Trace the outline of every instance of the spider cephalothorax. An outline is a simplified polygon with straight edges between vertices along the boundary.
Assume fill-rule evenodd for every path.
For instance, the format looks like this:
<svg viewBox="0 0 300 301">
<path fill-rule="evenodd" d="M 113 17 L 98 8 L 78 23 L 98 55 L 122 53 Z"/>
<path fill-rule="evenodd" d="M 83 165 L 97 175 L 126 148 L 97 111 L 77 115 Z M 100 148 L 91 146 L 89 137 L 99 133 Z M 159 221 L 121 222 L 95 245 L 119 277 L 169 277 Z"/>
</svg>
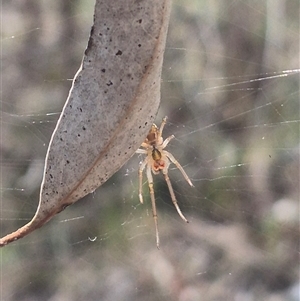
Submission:
<svg viewBox="0 0 300 301">
<path fill-rule="evenodd" d="M 141 203 L 143 203 L 142 188 L 142 181 L 143 171 L 147 165 L 146 173 L 150 192 L 153 214 L 156 230 L 156 239 L 157 247 L 159 247 L 159 235 L 158 228 L 156 207 L 154 191 L 153 186 L 153 180 L 152 173 L 157 174 L 161 171 L 164 176 L 169 189 L 172 201 L 178 213 L 182 219 L 186 222 L 188 222 L 182 213 L 178 205 L 170 180 L 168 174 L 168 169 L 171 161 L 179 169 L 190 186 L 194 186 L 191 181 L 181 165 L 174 157 L 172 154 L 165 150 L 165 148 L 174 136 L 174 134 L 163 140 L 162 136 L 162 132 L 164 127 L 166 123 L 167 117 L 164 117 L 162 121 L 160 128 L 153 124 L 145 140 L 140 147 L 136 152 L 140 154 L 146 154 L 146 157 L 140 165 L 139 172 L 139 198 Z"/>
</svg>

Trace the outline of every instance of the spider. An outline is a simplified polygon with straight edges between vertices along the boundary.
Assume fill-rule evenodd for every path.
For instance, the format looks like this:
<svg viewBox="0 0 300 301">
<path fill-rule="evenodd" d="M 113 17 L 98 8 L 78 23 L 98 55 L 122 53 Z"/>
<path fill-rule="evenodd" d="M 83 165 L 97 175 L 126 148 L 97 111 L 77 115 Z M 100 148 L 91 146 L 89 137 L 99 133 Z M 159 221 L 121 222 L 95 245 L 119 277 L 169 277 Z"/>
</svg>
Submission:
<svg viewBox="0 0 300 301">
<path fill-rule="evenodd" d="M 188 223 L 188 221 L 185 217 L 181 211 L 177 202 L 173 188 L 170 179 L 168 175 L 168 169 L 171 163 L 172 162 L 181 172 L 188 184 L 193 187 L 194 186 L 186 173 L 180 163 L 176 160 L 172 154 L 165 150 L 166 147 L 169 143 L 175 136 L 173 134 L 164 140 L 163 141 L 162 132 L 167 120 L 167 117 L 164 117 L 161 124 L 159 129 L 154 123 L 152 126 L 145 140 L 141 145 L 142 148 L 140 148 L 135 152 L 137 153 L 146 155 L 146 158 L 140 163 L 139 172 L 139 199 L 142 204 L 143 202 L 142 188 L 143 182 L 143 172 L 146 166 L 147 166 L 146 172 L 149 188 L 152 206 L 153 216 L 155 224 L 156 234 L 156 245 L 159 250 L 159 236 L 157 216 L 152 173 L 155 175 L 159 174 L 160 171 L 162 171 L 169 190 L 172 201 L 179 215 L 184 221 Z"/>
</svg>

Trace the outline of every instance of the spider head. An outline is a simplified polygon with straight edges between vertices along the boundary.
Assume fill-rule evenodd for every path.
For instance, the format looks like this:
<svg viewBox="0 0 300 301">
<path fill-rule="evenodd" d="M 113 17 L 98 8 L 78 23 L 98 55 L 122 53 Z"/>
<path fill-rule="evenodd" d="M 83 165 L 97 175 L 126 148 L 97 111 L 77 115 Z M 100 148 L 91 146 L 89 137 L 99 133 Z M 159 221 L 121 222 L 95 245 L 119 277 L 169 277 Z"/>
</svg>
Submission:
<svg viewBox="0 0 300 301">
<path fill-rule="evenodd" d="M 152 124 L 151 128 L 146 138 L 146 143 L 152 146 L 155 146 L 157 142 L 158 127 L 154 124 Z"/>
</svg>

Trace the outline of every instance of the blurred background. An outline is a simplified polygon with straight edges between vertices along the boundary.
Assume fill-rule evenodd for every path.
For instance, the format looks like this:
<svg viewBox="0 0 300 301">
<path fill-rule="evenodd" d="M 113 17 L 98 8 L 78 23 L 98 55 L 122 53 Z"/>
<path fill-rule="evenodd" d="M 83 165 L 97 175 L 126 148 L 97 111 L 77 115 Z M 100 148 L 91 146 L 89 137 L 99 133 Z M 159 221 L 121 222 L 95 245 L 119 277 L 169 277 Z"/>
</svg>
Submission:
<svg viewBox="0 0 300 301">
<path fill-rule="evenodd" d="M 180 207 L 190 223 L 186 225 L 178 215 L 171 201 L 167 187 L 162 176 L 156 176 L 154 180 L 161 244 L 161 250 L 156 250 L 155 231 L 146 179 L 144 185 L 145 205 L 139 204 L 137 172 L 142 156 L 136 155 L 106 183 L 92 194 L 63 211 L 43 227 L 23 239 L 1 249 L 1 300 L 101 300 L 260 301 L 299 301 L 299 176 L 300 172 L 299 143 L 299 0 L 223 0 L 219 1 L 197 0 L 174 0 L 173 4 L 163 71 L 161 107 L 157 119 L 157 125 L 166 114 L 169 119 L 164 131 L 164 138 L 174 133 L 176 137 L 167 148 L 183 166 L 195 186 L 191 189 L 178 170 L 171 165 L 169 173 Z M 49 140 L 69 91 L 73 77 L 80 65 L 92 23 L 94 2 L 90 1 L 29 1 L 8 1 L 2 3 L 1 62 L 1 236 L 15 230 L 30 220 L 36 211 L 45 156 Z"/>
</svg>

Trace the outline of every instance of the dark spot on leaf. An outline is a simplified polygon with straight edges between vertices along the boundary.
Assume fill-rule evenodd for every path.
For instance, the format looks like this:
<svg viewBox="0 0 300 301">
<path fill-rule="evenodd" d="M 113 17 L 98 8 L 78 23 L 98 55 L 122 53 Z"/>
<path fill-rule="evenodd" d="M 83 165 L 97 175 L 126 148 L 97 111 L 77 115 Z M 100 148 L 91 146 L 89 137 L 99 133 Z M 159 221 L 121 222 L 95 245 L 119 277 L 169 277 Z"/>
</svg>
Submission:
<svg viewBox="0 0 300 301">
<path fill-rule="evenodd" d="M 72 205 L 70 204 L 63 204 L 60 210 L 61 211 L 65 210 L 69 205 Z"/>
<path fill-rule="evenodd" d="M 91 35 L 95 34 L 94 33 L 94 26 L 92 26 L 91 31 Z"/>
</svg>

